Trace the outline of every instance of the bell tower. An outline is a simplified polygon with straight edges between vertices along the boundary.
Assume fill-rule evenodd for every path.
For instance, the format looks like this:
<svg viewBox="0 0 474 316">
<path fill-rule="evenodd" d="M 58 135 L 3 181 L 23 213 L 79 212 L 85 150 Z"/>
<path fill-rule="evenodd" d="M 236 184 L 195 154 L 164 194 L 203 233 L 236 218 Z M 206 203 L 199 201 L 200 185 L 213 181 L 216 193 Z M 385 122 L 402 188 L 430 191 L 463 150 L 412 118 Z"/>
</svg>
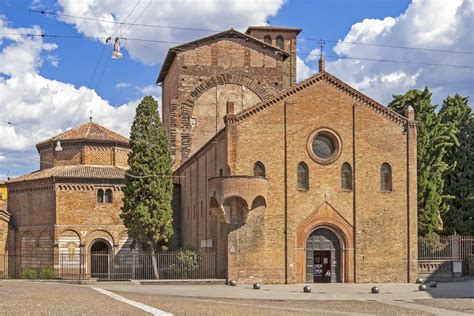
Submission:
<svg viewBox="0 0 474 316">
<path fill-rule="evenodd" d="M 268 44 L 279 48 L 289 53 L 291 56 L 285 60 L 285 70 L 290 81 L 289 83 L 290 87 L 296 83 L 296 47 L 297 43 L 296 36 L 303 30 L 298 28 L 271 26 L 251 26 L 246 30 L 246 34 L 262 41 Z"/>
</svg>

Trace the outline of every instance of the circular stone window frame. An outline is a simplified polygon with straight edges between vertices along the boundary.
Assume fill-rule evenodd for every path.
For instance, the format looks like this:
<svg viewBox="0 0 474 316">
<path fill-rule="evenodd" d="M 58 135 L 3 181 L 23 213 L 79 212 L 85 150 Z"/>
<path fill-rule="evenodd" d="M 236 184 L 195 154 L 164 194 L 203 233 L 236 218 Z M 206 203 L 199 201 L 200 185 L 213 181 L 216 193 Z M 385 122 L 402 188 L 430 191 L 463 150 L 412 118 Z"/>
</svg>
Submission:
<svg viewBox="0 0 474 316">
<path fill-rule="evenodd" d="M 342 152 L 342 147 L 343 147 L 341 139 L 338 133 L 331 129 L 327 128 L 318 128 L 311 133 L 308 137 L 307 142 L 307 151 L 312 160 L 319 164 L 324 165 L 328 165 L 336 161 L 340 156 Z M 319 157 L 314 153 L 313 148 L 313 142 L 315 138 L 320 135 L 323 135 L 329 138 L 333 142 L 335 149 L 333 154 L 329 158 L 325 159 Z"/>
</svg>

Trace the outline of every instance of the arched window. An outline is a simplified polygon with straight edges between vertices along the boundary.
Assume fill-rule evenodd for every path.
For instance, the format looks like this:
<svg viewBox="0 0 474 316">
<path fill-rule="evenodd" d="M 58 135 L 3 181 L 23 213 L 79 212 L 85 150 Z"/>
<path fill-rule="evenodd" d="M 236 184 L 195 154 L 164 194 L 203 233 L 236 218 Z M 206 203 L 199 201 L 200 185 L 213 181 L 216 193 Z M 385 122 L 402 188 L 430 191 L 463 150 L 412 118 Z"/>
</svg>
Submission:
<svg viewBox="0 0 474 316">
<path fill-rule="evenodd" d="M 352 169 L 350 164 L 346 162 L 342 165 L 341 170 L 341 188 L 344 190 L 352 190 L 353 188 L 352 173 Z"/>
<path fill-rule="evenodd" d="M 381 167 L 380 176 L 381 174 L 381 190 L 384 191 L 392 191 L 392 170 L 391 166 L 387 163 L 383 163 Z"/>
<path fill-rule="evenodd" d="M 112 203 L 112 191 L 111 189 L 107 189 L 105 192 L 104 199 L 104 203 Z"/>
<path fill-rule="evenodd" d="M 272 45 L 272 39 L 270 35 L 265 35 L 264 38 L 264 42 L 267 44 Z"/>
<path fill-rule="evenodd" d="M 263 163 L 259 161 L 257 161 L 254 165 L 254 176 L 266 177 L 265 176 L 265 167 Z"/>
<path fill-rule="evenodd" d="M 102 189 L 98 189 L 97 194 L 97 203 L 104 203 L 104 190 Z"/>
<path fill-rule="evenodd" d="M 276 37 L 276 46 L 281 49 L 283 50 L 285 49 L 284 44 L 284 38 L 280 35 Z"/>
<path fill-rule="evenodd" d="M 297 181 L 298 189 L 304 190 L 308 190 L 309 188 L 309 174 L 307 165 L 303 162 L 298 163 L 297 172 Z"/>
</svg>

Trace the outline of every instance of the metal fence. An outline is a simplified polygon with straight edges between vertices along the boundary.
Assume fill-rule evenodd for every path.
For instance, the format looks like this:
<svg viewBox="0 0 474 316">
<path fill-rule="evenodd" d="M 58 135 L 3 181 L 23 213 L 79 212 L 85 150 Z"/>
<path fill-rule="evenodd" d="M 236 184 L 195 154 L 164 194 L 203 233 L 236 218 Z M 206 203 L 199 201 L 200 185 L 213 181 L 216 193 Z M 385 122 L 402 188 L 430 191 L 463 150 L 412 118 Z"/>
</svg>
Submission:
<svg viewBox="0 0 474 316">
<path fill-rule="evenodd" d="M 418 240 L 418 260 L 467 260 L 474 256 L 474 236 L 458 236 L 454 235 L 452 236 L 441 236 L 437 238 L 426 238 L 420 237 Z"/>
<path fill-rule="evenodd" d="M 0 278 L 54 279 L 71 279 L 75 280 L 84 279 L 120 280 L 131 279 L 216 279 L 216 258 L 215 253 L 200 253 L 177 251 L 156 253 L 157 277 L 153 265 L 152 255 L 148 253 L 121 253 L 113 255 L 106 253 L 80 254 L 32 255 L 26 256 L 0 255 Z"/>
<path fill-rule="evenodd" d="M 440 261 L 438 262 L 447 261 L 462 261 L 462 269 L 464 272 L 471 271 L 468 266 L 474 264 L 474 236 L 463 236 L 453 235 L 451 236 L 442 236 L 435 238 L 427 238 L 419 237 L 418 242 L 418 260 L 419 262 Z"/>
</svg>

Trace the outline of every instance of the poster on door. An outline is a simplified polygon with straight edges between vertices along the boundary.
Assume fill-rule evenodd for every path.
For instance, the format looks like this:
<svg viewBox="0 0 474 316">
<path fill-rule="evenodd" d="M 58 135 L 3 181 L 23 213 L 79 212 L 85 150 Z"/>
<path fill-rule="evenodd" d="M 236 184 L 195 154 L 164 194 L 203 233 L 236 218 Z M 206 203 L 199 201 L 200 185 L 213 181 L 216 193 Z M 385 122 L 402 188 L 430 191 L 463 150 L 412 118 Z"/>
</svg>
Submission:
<svg viewBox="0 0 474 316">
<path fill-rule="evenodd" d="M 321 260 L 321 256 L 315 256 L 314 273 L 315 276 L 322 276 L 323 274 L 323 268 Z"/>
</svg>

